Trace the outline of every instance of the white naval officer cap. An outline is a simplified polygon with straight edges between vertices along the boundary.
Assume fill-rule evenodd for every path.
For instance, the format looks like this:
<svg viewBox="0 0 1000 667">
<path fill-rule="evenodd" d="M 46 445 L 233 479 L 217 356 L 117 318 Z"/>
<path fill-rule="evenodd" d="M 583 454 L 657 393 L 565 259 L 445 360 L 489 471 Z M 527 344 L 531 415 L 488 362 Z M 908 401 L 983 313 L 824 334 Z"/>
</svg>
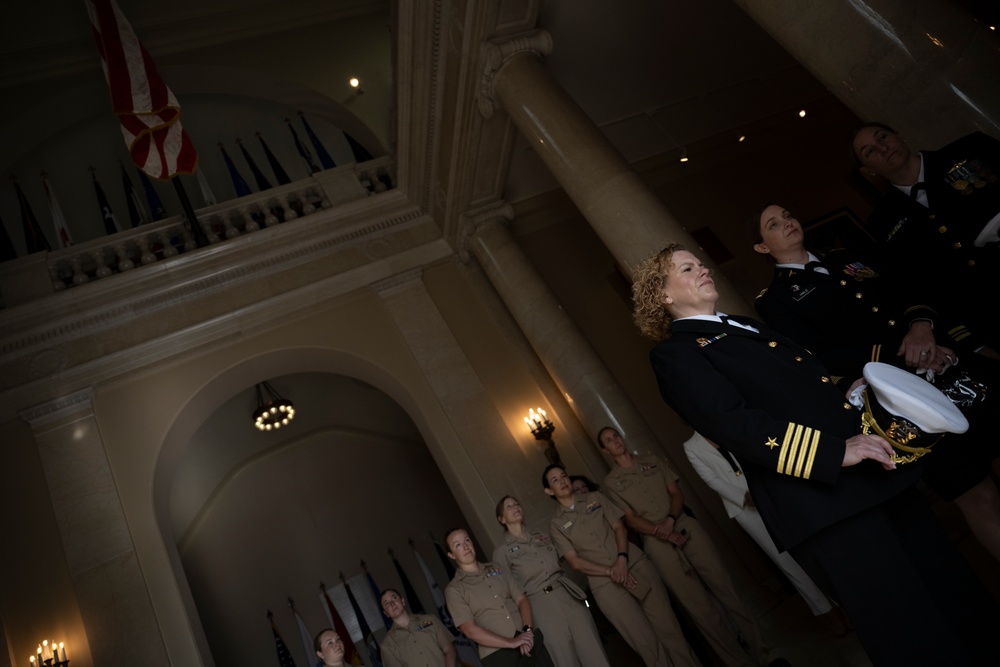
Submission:
<svg viewBox="0 0 1000 667">
<path fill-rule="evenodd" d="M 925 433 L 965 433 L 969 427 L 968 420 L 950 399 L 932 384 L 916 374 L 882 362 L 869 362 L 864 367 L 863 372 L 864 378 L 874 392 L 879 405 L 891 415 L 910 421 Z"/>
</svg>

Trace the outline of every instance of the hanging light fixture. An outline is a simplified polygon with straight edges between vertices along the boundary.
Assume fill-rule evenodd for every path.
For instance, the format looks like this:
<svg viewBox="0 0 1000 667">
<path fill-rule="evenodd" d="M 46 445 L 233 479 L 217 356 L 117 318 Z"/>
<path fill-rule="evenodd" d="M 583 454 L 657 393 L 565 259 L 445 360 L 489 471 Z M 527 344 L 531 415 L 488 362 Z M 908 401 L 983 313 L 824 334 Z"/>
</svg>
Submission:
<svg viewBox="0 0 1000 667">
<path fill-rule="evenodd" d="M 295 412 L 294 405 L 291 401 L 282 397 L 268 382 L 266 381 L 256 384 L 256 393 L 258 406 L 253 415 L 254 426 L 260 431 L 269 431 L 286 426 L 294 419 Z M 268 399 L 265 403 L 264 396 L 266 392 Z"/>
</svg>

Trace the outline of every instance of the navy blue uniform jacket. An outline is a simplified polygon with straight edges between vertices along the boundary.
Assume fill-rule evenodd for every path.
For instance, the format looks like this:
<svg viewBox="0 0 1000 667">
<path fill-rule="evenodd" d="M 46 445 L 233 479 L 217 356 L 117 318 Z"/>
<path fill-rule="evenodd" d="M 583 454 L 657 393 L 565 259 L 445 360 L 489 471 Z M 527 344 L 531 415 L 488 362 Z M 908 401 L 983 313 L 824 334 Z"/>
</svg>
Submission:
<svg viewBox="0 0 1000 667">
<path fill-rule="evenodd" d="M 920 478 L 920 464 L 909 464 L 887 472 L 878 463 L 866 460 L 852 467 L 842 468 L 846 439 L 860 432 L 860 412 L 852 407 L 830 379 L 824 366 L 803 348 L 751 318 L 732 318 L 759 328 L 760 334 L 726 324 L 695 319 L 673 322 L 673 335 L 650 351 L 651 363 L 664 400 L 700 433 L 737 457 L 744 469 L 753 499 L 773 539 L 781 549 L 788 549 L 833 523 L 875 506 L 897 494 Z"/>
</svg>

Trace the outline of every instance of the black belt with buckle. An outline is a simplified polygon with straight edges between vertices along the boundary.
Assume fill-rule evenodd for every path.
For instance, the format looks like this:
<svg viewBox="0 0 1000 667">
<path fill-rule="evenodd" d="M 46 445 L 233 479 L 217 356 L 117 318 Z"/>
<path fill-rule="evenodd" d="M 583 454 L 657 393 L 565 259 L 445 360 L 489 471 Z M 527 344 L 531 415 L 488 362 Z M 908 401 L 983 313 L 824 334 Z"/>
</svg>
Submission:
<svg viewBox="0 0 1000 667">
<path fill-rule="evenodd" d="M 542 591 L 545 593 L 549 593 L 553 591 L 554 589 L 552 585 L 548 585 L 548 586 L 543 587 Z"/>
</svg>

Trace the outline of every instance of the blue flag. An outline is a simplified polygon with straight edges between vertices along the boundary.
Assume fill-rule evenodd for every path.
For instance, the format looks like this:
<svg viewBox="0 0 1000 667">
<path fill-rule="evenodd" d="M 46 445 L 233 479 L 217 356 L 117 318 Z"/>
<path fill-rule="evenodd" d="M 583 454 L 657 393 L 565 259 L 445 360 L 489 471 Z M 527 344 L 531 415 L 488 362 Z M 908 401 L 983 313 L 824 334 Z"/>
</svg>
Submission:
<svg viewBox="0 0 1000 667">
<path fill-rule="evenodd" d="M 345 137 L 350 145 L 356 163 L 362 163 L 373 159 L 373 156 L 357 141 L 348 133 L 344 132 Z"/>
<path fill-rule="evenodd" d="M 277 182 L 281 185 L 290 183 L 291 181 L 286 172 L 268 147 L 259 131 L 256 135 L 260 141 L 269 164 Z"/>
<path fill-rule="evenodd" d="M 268 616 L 276 645 L 279 667 L 296 667 L 294 660 L 282 638 L 279 633 L 277 628 L 273 621 L 273 616 L 272 612 L 268 611 Z"/>
<path fill-rule="evenodd" d="M 103 220 L 106 234 L 110 235 L 122 231 L 120 226 L 115 217 L 109 202 L 96 176 L 96 173 L 92 172 L 92 177 L 99 206 Z"/>
<path fill-rule="evenodd" d="M 120 162 L 120 166 L 123 182 L 123 187 L 127 204 L 130 222 L 133 228 L 145 223 L 150 221 L 146 217 L 140 201 L 132 183 L 128 176 L 124 165 Z"/>
<path fill-rule="evenodd" d="M 154 221 L 161 220 L 168 216 L 166 210 L 151 182 L 145 172 L 137 168 L 147 200 L 152 217 Z"/>
<path fill-rule="evenodd" d="M 263 173 L 257 166 L 248 151 L 243 145 L 241 140 L 237 139 L 237 143 L 253 175 L 258 187 L 258 191 L 263 191 L 271 188 L 272 186 Z"/>
<path fill-rule="evenodd" d="M 387 629 L 391 628 L 392 622 L 390 618 L 385 613 L 381 603 L 381 592 L 374 579 L 367 569 L 364 561 L 361 561 L 361 567 L 367 578 L 368 583 L 374 597 L 379 603 L 379 608 L 384 627 Z"/>
<path fill-rule="evenodd" d="M 370 660 L 375 667 L 383 667 L 380 651 L 373 632 L 368 625 L 365 616 L 352 592 L 350 587 L 346 580 L 342 578 L 343 584 L 356 617 Z"/>
<path fill-rule="evenodd" d="M 222 153 L 233 183 L 235 192 L 237 197 L 241 197 L 251 194 L 252 192 L 246 181 L 239 172 L 229 156 L 224 146 L 220 142 L 219 147 Z"/>
<path fill-rule="evenodd" d="M 314 132 L 303 114 L 299 113 L 308 136 L 320 159 L 323 169 L 330 169 L 336 166 L 333 160 Z"/>
<path fill-rule="evenodd" d="M 306 163 L 309 169 L 310 175 L 320 171 L 313 161 L 312 155 L 308 149 L 300 140 L 292 125 L 290 120 L 286 118 L 286 122 L 292 134 L 296 148 L 300 155 Z"/>
<path fill-rule="evenodd" d="M 26 246 L 28 255 L 41 251 L 50 252 L 51 247 L 47 239 L 41 230 L 30 204 L 24 194 L 17 181 L 15 179 L 14 184 L 19 203 Z"/>
<path fill-rule="evenodd" d="M 0 222 L 0 262 L 4 262 L 17 257 L 17 255 L 12 242 L 1 219 Z"/>
<path fill-rule="evenodd" d="M 424 608 L 406 574 L 399 562 L 394 556 L 390 548 L 389 553 L 392 558 L 394 566 L 401 581 L 407 605 L 412 612 L 422 614 L 426 613 Z"/>
</svg>

